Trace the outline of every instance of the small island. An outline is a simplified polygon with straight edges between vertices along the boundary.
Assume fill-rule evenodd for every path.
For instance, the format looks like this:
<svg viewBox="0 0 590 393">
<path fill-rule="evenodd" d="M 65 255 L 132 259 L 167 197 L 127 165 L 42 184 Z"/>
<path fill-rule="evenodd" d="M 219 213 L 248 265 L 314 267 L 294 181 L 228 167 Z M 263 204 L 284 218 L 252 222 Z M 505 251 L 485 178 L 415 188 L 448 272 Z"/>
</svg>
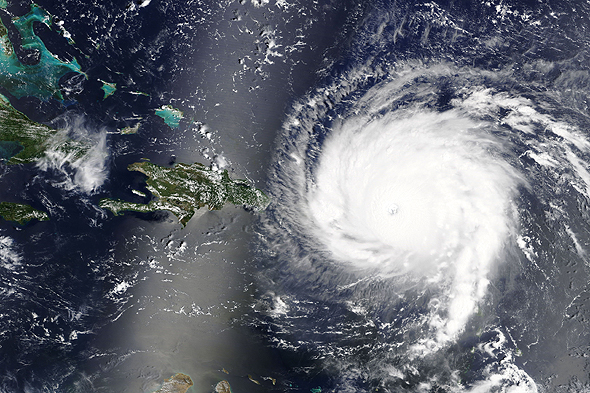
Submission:
<svg viewBox="0 0 590 393">
<path fill-rule="evenodd" d="M 104 93 L 103 100 L 112 95 L 116 92 L 117 88 L 116 87 L 116 83 L 110 83 L 100 79 L 98 80 L 104 84 L 101 88 L 102 89 Z"/>
<path fill-rule="evenodd" d="M 191 378 L 187 375 L 179 373 L 170 378 L 165 380 L 161 388 L 153 393 L 185 393 L 193 384 Z"/>
<path fill-rule="evenodd" d="M 155 114 L 163 119 L 166 124 L 171 128 L 175 128 L 179 127 L 180 121 L 184 116 L 183 112 L 175 108 L 170 105 L 164 105 L 160 108 L 155 110 Z"/>
<path fill-rule="evenodd" d="M 232 391 L 229 382 L 225 380 L 221 380 L 216 386 L 215 389 L 215 393 L 232 393 Z"/>
<path fill-rule="evenodd" d="M 219 210 L 227 203 L 239 205 L 258 210 L 265 209 L 271 200 L 260 190 L 253 187 L 245 180 L 231 180 L 227 170 L 216 170 L 210 169 L 199 163 L 189 164 L 179 163 L 170 168 L 159 166 L 148 161 L 143 161 L 129 165 L 128 170 L 141 172 L 147 176 L 146 186 L 155 198 L 146 204 L 129 202 L 107 198 L 100 200 L 99 205 L 103 208 L 108 209 L 116 215 L 123 211 L 151 212 L 163 210 L 172 212 L 179 220 L 184 228 L 197 210 L 205 206 L 212 210 Z"/>
<path fill-rule="evenodd" d="M 138 121 L 135 125 L 131 126 L 127 126 L 122 129 L 120 129 L 120 133 L 123 135 L 126 135 L 137 134 L 141 125 L 141 122 Z"/>
<path fill-rule="evenodd" d="M 36 219 L 40 221 L 45 221 L 49 220 L 48 214 L 42 211 L 35 209 L 28 205 L 24 204 L 15 203 L 7 202 L 0 202 L 0 215 L 4 220 L 16 222 L 21 225 L 23 225 L 32 220 Z"/>
</svg>

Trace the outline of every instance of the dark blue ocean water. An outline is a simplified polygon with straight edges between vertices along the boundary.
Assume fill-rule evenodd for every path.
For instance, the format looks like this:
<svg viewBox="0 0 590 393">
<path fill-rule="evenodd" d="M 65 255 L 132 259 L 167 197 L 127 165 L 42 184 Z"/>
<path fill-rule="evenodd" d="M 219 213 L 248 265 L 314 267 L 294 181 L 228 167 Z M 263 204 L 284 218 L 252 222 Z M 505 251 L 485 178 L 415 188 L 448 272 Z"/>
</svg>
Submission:
<svg viewBox="0 0 590 393">
<path fill-rule="evenodd" d="M 142 8 L 138 2 L 45 1 L 36 4 L 53 15 L 53 28 L 38 23 L 34 30 L 50 51 L 64 61 L 77 59 L 85 75 L 67 73 L 61 80 L 64 101 L 43 101 L 31 96 L 17 99 L 1 88 L 14 106 L 30 118 L 70 132 L 71 137 L 91 140 L 106 133 L 105 163 L 108 177 L 99 189 L 87 194 L 76 188 L 68 190 L 68 181 L 74 181 L 76 168 L 68 164 L 44 171 L 33 165 L 2 167 L 0 199 L 29 204 L 50 214 L 50 222 L 32 222 L 23 226 L 1 221 L 3 245 L 1 280 L 0 359 L 1 391 L 118 391 L 120 386 L 107 376 L 119 362 L 118 357 L 134 348 L 105 349 L 120 333 L 109 326 L 125 309 L 129 294 L 112 292 L 126 278 L 130 283 L 144 268 L 127 263 L 134 250 L 125 246 L 135 218 L 148 223 L 169 222 L 167 213 L 128 213 L 126 218 L 116 218 L 96 207 L 100 198 L 108 197 L 146 203 L 149 199 L 131 193 L 131 188 L 146 192 L 144 176 L 126 169 L 129 164 L 145 158 L 161 165 L 171 165 L 176 161 L 209 163 L 218 154 L 224 153 L 240 176 L 263 180 L 271 146 L 289 100 L 303 93 L 318 78 L 314 72 L 325 61 L 324 54 L 337 52 L 335 37 L 350 35 L 355 22 L 347 16 L 349 9 L 360 8 L 345 3 L 321 6 L 297 4 L 308 11 L 304 17 L 291 10 L 288 21 L 250 4 L 239 3 L 154 1 Z M 246 16 L 244 22 L 257 29 L 254 38 L 263 36 L 272 22 L 281 24 L 288 39 L 296 43 L 296 28 L 310 41 L 285 62 L 264 63 L 264 55 L 268 42 L 248 38 L 242 43 L 220 38 L 239 32 L 241 27 L 231 23 L 238 12 Z M 10 18 L 26 14 L 31 6 L 26 2 L 11 2 L 3 16 L 23 64 L 35 64 L 35 54 L 20 50 L 17 31 L 9 25 Z M 229 82 L 234 68 L 241 68 L 238 51 L 250 56 L 251 69 L 241 76 L 244 87 L 238 95 L 218 84 Z M 178 129 L 170 129 L 153 111 L 167 103 L 184 110 L 185 118 Z M 267 355 L 264 342 L 258 341 L 253 350 L 244 348 L 244 353 L 261 352 L 258 369 L 274 370 L 273 356 L 280 358 L 282 354 Z M 103 100 L 102 81 L 117 84 L 115 95 Z M 137 135 L 119 135 L 118 130 L 142 122 Z M 211 142 L 197 133 L 205 125 L 218 134 Z M 58 32 L 61 22 L 74 41 L 69 42 Z M 240 336 L 247 341 L 251 334 L 246 326 Z M 126 383 L 135 392 L 136 377 Z M 231 65 L 222 57 L 232 55 Z M 216 109 L 218 102 L 225 103 L 221 110 Z M 256 369 L 245 364 L 243 369 Z M 193 375 L 196 380 L 205 376 Z"/>
<path fill-rule="evenodd" d="M 220 329 L 234 340 L 225 360 L 235 366 L 228 377 L 218 371 L 225 365 L 217 363 L 196 367 L 202 375 L 190 374 L 201 388 L 227 377 L 236 391 L 418 391 L 439 375 L 440 385 L 430 384 L 430 392 L 468 391 L 484 379 L 486 367 L 495 367 L 499 359 L 471 352 L 474 347 L 498 341 L 501 333 L 490 330 L 478 335 L 476 327 L 492 324 L 504 332 L 521 331 L 522 353 L 513 363 L 550 391 L 560 384 L 587 389 L 584 337 L 588 324 L 585 296 L 588 271 L 583 254 L 563 233 L 572 228 L 585 251 L 589 237 L 586 227 L 588 201 L 566 193 L 560 197 L 571 208 L 557 224 L 545 222 L 548 199 L 558 194 L 558 186 L 530 171 L 534 187 L 524 192 L 520 201 L 526 228 L 538 228 L 542 258 L 538 270 L 528 265 L 507 268 L 493 284 L 492 298 L 465 334 L 442 353 L 417 363 L 415 374 L 405 369 L 406 379 L 391 379 L 407 354 L 395 351 L 395 344 L 414 339 L 403 328 L 428 309 L 428 295 L 416 295 L 423 303 L 398 299 L 388 282 L 372 282 L 356 291 L 340 287 L 354 275 L 323 265 L 305 273 L 291 266 L 309 257 L 305 236 L 299 237 L 300 228 L 288 226 L 276 180 L 285 166 L 281 151 L 309 132 L 309 143 L 303 147 L 309 172 L 313 172 L 332 129 L 369 91 L 396 77 L 405 64 L 419 69 L 442 63 L 461 72 L 414 77 L 378 116 L 419 105 L 441 113 L 451 109 L 468 84 L 542 103 L 534 108 L 582 129 L 588 124 L 588 96 L 590 89 L 587 22 L 590 11 L 584 2 L 374 1 L 355 2 L 321 1 L 252 2 L 248 1 L 206 2 L 153 0 L 141 8 L 142 2 L 38 1 L 72 35 L 72 44 L 59 34 L 59 28 L 35 27 L 49 50 L 64 60 L 77 59 L 85 75 L 68 74 L 62 78 L 64 101 L 43 102 L 31 96 L 11 102 L 32 119 L 91 138 L 106 133 L 106 181 L 92 193 L 66 189 L 64 181 L 75 178 L 75 168 L 66 166 L 46 171 L 30 166 L 0 167 L 0 200 L 26 203 L 49 212 L 52 220 L 21 225 L 0 221 L 0 262 L 0 390 L 8 392 L 115 391 L 127 382 L 130 391 L 152 391 L 150 383 L 179 370 L 165 363 L 151 365 L 154 374 L 129 372 L 123 355 L 134 352 L 133 344 L 108 349 L 108 343 L 126 334 L 115 321 L 140 311 L 141 305 L 124 314 L 132 302 L 146 295 L 112 291 L 123 281 L 139 284 L 149 268 L 128 262 L 151 246 L 129 241 L 142 227 L 171 225 L 167 213 L 113 215 L 96 207 L 102 196 L 146 203 L 149 199 L 132 193 L 131 188 L 145 192 L 144 175 L 126 170 L 128 165 L 145 157 L 160 165 L 191 161 L 209 164 L 217 157 L 227 157 L 231 173 L 250 179 L 277 199 L 259 226 L 225 217 L 189 236 L 196 243 L 218 241 L 228 228 L 239 247 L 223 242 L 217 262 L 236 258 L 238 267 L 228 273 L 245 281 L 238 309 Z M 170 129 L 153 111 L 170 104 L 186 113 L 178 129 Z M 314 120 L 311 129 L 281 127 L 287 116 L 301 111 Z M 569 303 L 578 309 L 553 336 L 543 328 L 544 320 L 561 319 Z M 376 300 L 365 316 L 351 311 L 349 301 L 354 298 Z M 207 321 L 188 319 L 163 329 L 184 331 Z M 277 295 L 289 300 L 290 313 L 275 317 Z M 7 9 L 12 16 L 26 14 L 29 3 L 12 2 Z M 117 93 L 103 100 L 102 81 L 117 84 Z M 118 129 L 140 123 L 138 134 L 121 136 Z M 522 154 L 527 148 L 524 139 L 514 136 L 513 148 Z M 536 336 L 548 343 L 550 356 L 533 343 Z M 154 241 L 163 245 L 154 260 L 166 261 L 166 241 Z M 461 384 L 452 385 L 448 370 L 459 370 Z M 208 294 L 223 300 L 226 288 L 213 288 Z M 302 110 L 310 98 L 317 99 L 318 110 Z M 389 363 L 391 375 L 371 373 Z M 333 88 L 322 97 L 315 89 Z M 0 157 L 12 147 L 0 145 Z M 223 250 L 235 251 L 236 256 L 224 257 Z M 201 250 L 197 248 L 191 260 L 198 260 Z M 561 349 L 569 339 L 574 348 Z M 249 381 L 250 373 L 261 385 Z M 268 226 L 285 232 L 273 233 Z M 563 176 L 574 176 L 571 168 Z M 508 116 L 500 111 L 497 120 Z"/>
</svg>

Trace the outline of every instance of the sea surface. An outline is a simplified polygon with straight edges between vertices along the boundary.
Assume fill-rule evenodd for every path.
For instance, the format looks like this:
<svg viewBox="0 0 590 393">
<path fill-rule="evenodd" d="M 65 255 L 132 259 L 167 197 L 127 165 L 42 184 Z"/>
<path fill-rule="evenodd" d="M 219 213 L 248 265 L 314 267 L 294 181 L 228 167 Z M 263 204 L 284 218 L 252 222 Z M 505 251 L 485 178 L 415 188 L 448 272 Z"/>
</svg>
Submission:
<svg viewBox="0 0 590 393">
<path fill-rule="evenodd" d="M 198 392 L 211 392 L 219 381 L 228 380 L 234 392 L 590 392 L 588 373 L 590 147 L 588 33 L 589 4 L 581 1 L 350 1 L 242 0 L 238 1 L 150 0 L 125 2 L 40 0 L 36 4 L 54 17 L 52 27 L 36 23 L 34 29 L 50 53 L 67 62 L 76 59 L 83 73 L 68 73 L 60 81 L 64 100 L 16 97 L 1 89 L 19 111 L 93 147 L 83 160 L 68 163 L 55 152 L 34 166 L 0 166 L 0 200 L 27 204 L 48 212 L 52 220 L 19 226 L 2 220 L 0 227 L 0 392 L 152 392 L 178 371 L 190 375 Z M 197 215 L 183 228 L 169 212 L 112 214 L 97 207 L 100 197 L 147 203 L 145 176 L 126 168 L 142 158 L 163 166 L 196 162 L 228 170 L 233 178 L 244 178 L 273 198 L 268 210 L 256 213 L 235 205 Z M 10 18 L 27 14 L 32 4 L 19 0 L 0 13 L 24 63 L 35 64 L 35 52 L 21 51 Z M 177 127 L 170 127 L 155 112 L 165 104 L 180 109 L 184 116 Z M 103 83 L 115 84 L 115 94 L 105 97 Z M 138 126 L 136 134 L 121 134 L 122 128 Z"/>
</svg>

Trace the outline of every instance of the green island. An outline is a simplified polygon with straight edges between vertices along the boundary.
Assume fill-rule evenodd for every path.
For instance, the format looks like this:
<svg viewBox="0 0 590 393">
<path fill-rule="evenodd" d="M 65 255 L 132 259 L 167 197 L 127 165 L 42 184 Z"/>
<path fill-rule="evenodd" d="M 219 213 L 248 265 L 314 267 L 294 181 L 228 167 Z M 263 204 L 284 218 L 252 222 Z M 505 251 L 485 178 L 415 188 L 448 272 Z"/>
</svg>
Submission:
<svg viewBox="0 0 590 393">
<path fill-rule="evenodd" d="M 31 206 L 24 204 L 5 202 L 0 202 L 0 215 L 4 220 L 16 222 L 21 225 L 23 225 L 28 222 L 34 219 L 41 221 L 46 221 L 50 219 L 47 213 L 33 208 Z"/>
<path fill-rule="evenodd" d="M 116 83 L 110 83 L 102 80 L 98 80 L 104 84 L 101 88 L 102 89 L 104 93 L 103 100 L 110 96 L 114 94 L 117 89 L 116 87 Z"/>
<path fill-rule="evenodd" d="M 153 393 L 185 393 L 193 384 L 192 380 L 187 374 L 178 373 L 170 378 L 165 380 L 161 388 Z"/>
<path fill-rule="evenodd" d="M 33 96 L 46 100 L 52 98 L 63 99 L 59 85 L 60 78 L 66 74 L 72 72 L 83 74 L 77 60 L 66 62 L 59 59 L 50 52 L 40 38 L 33 31 L 33 22 L 43 23 L 49 27 L 51 26 L 51 16 L 45 11 L 33 3 L 30 12 L 21 17 L 14 18 L 12 22 L 21 35 L 23 49 L 37 51 L 39 55 L 39 63 L 32 65 L 24 65 L 18 59 L 13 46 L 8 37 L 8 33 L 4 24 L 0 21 L 0 85 L 17 98 L 28 96 Z M 1 1 L 0 8 L 6 8 L 6 1 Z"/>
<path fill-rule="evenodd" d="M 174 108 L 170 105 L 164 105 L 160 108 L 155 110 L 155 114 L 163 119 L 166 124 L 171 128 L 175 128 L 179 127 L 180 121 L 184 116 L 183 112 L 178 109 Z"/>
<path fill-rule="evenodd" d="M 100 200 L 99 206 L 110 210 L 116 215 L 123 211 L 151 212 L 163 210 L 172 212 L 179 220 L 183 228 L 199 208 L 207 206 L 211 210 L 219 210 L 227 203 L 244 206 L 255 209 L 265 209 L 271 200 L 260 190 L 253 187 L 245 180 L 230 180 L 227 170 L 219 171 L 210 169 L 199 163 L 189 164 L 179 163 L 170 168 L 159 166 L 148 161 L 143 161 L 129 165 L 128 170 L 141 172 L 147 176 L 146 187 L 156 198 L 146 204 L 126 202 L 107 198 Z"/>
<path fill-rule="evenodd" d="M 21 164 L 34 162 L 44 156 L 47 150 L 53 150 L 62 152 L 72 159 L 77 159 L 83 156 L 88 150 L 88 146 L 83 143 L 69 139 L 66 135 L 46 126 L 33 121 L 14 108 L 6 97 L 0 94 L 0 160 L 10 164 Z"/>
<path fill-rule="evenodd" d="M 60 78 L 71 72 L 83 74 L 77 61 L 65 62 L 52 55 L 34 31 L 33 24 L 39 22 L 51 27 L 51 15 L 33 3 L 30 12 L 23 16 L 11 19 L 21 38 L 21 45 L 24 50 L 37 52 L 39 59 L 38 64 L 26 65 L 19 61 L 12 43 L 9 39 L 6 26 L 0 21 L 0 85 L 16 98 L 31 96 L 44 100 L 52 98 L 63 99 L 59 85 Z M 88 150 L 88 146 L 80 142 L 73 141 L 63 133 L 33 121 L 13 107 L 7 97 L 0 95 L 0 162 L 8 164 L 23 164 L 35 162 L 44 156 L 50 150 L 62 153 L 69 159 L 75 160 L 83 156 Z M 0 202 L 0 215 L 4 220 L 17 222 L 21 225 L 35 219 L 42 221 L 50 220 L 48 214 L 24 204 L 4 202 Z M 6 0 L 0 0 L 0 8 L 6 8 L 8 4 Z"/>
</svg>

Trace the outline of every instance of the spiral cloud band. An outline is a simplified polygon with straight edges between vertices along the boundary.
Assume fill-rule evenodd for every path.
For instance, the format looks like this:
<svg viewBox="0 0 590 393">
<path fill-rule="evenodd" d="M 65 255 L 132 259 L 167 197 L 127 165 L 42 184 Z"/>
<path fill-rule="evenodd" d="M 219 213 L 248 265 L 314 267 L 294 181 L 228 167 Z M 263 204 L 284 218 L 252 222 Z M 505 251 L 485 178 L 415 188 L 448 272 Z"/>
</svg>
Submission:
<svg viewBox="0 0 590 393">
<path fill-rule="evenodd" d="M 452 282 L 448 319 L 440 338 L 457 335 L 477 302 L 485 293 L 490 266 L 495 262 L 513 222 L 509 205 L 521 179 L 517 171 L 500 158 L 502 144 L 493 138 L 482 125 L 463 117 L 456 111 L 441 113 L 421 111 L 417 113 L 390 114 L 376 119 L 370 116 L 349 119 L 336 126 L 323 146 L 313 186 L 308 193 L 308 207 L 315 226 L 315 235 L 337 259 L 356 268 L 378 270 L 380 274 L 417 274 L 433 281 L 445 279 Z"/>
<path fill-rule="evenodd" d="M 580 257 L 586 255 L 578 236 L 580 225 L 569 211 L 590 198 L 590 173 L 585 163 L 590 143 L 576 125 L 584 120 L 564 110 L 543 93 L 524 95 L 513 89 L 510 74 L 486 72 L 444 64 L 403 63 L 387 71 L 382 81 L 364 88 L 364 70 L 359 69 L 312 94 L 295 106 L 280 137 L 270 184 L 274 204 L 262 223 L 265 246 L 276 260 L 270 269 L 273 324 L 295 334 L 297 341 L 279 340 L 293 351 L 308 344 L 342 371 L 343 386 L 358 386 L 345 380 L 348 370 L 361 371 L 388 386 L 401 386 L 421 374 L 414 391 L 436 384 L 457 392 L 517 388 L 526 393 L 539 391 L 533 379 L 517 365 L 519 330 L 508 331 L 497 322 L 496 307 L 515 307 L 507 285 L 514 272 L 525 268 L 543 276 L 546 283 L 553 259 L 546 251 L 545 226 L 567 218 L 563 231 Z M 482 344 L 469 350 L 486 361 L 468 390 L 455 378 L 459 365 L 446 363 L 463 343 L 476 337 Z M 375 330 L 366 337 L 371 361 L 362 362 L 364 352 L 346 339 L 368 327 Z M 317 323 L 334 335 L 328 340 L 306 338 Z M 537 337 L 525 330 L 520 341 L 534 348 Z M 327 316 L 326 310 L 337 306 L 347 309 Z M 516 326 L 528 326 L 520 315 Z"/>
</svg>

